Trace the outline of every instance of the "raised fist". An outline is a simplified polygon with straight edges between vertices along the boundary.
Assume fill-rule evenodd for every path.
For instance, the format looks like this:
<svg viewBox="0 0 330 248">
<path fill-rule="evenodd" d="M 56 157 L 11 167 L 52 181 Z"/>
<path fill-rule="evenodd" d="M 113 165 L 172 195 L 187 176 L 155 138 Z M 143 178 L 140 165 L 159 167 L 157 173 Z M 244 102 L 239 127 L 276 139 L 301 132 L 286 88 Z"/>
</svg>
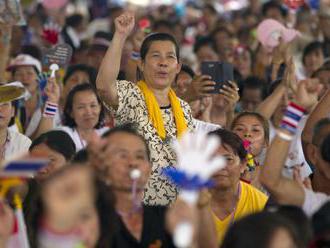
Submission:
<svg viewBox="0 0 330 248">
<path fill-rule="evenodd" d="M 124 13 L 115 19 L 115 26 L 116 32 L 117 32 L 122 35 L 126 37 L 125 38 L 129 36 L 133 29 L 135 24 L 135 20 L 134 15 L 132 12 L 124 12 Z"/>
</svg>

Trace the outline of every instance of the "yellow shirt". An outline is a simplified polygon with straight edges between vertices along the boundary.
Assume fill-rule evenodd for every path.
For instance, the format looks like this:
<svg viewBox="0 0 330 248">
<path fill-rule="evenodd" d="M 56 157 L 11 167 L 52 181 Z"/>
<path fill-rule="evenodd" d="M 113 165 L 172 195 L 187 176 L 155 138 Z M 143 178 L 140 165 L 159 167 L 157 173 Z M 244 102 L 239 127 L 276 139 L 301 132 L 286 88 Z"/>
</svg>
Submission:
<svg viewBox="0 0 330 248">
<path fill-rule="evenodd" d="M 240 185 L 241 189 L 239 201 L 238 201 L 234 215 L 234 221 L 235 221 L 247 215 L 263 210 L 268 198 L 266 195 L 254 187 L 244 182 L 240 181 Z M 231 223 L 233 212 L 223 220 L 220 220 L 214 213 L 213 215 L 215 223 L 217 234 L 217 238 L 219 243 L 221 243 L 226 232 L 228 228 Z"/>
</svg>

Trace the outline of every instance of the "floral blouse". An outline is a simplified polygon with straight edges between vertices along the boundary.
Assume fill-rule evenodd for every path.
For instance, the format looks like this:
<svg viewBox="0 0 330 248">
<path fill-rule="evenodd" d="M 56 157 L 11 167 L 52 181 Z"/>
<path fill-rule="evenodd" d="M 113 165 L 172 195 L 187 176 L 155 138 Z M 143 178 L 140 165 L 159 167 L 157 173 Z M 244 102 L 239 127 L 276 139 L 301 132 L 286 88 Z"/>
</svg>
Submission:
<svg viewBox="0 0 330 248">
<path fill-rule="evenodd" d="M 152 166 L 152 171 L 148 182 L 145 189 L 144 199 L 144 203 L 148 205 L 167 205 L 171 203 L 176 199 L 177 193 L 177 188 L 162 175 L 162 168 L 169 166 L 174 166 L 176 161 L 174 152 L 170 145 L 172 139 L 176 138 L 176 127 L 171 107 L 162 107 L 161 110 L 167 135 L 166 139 L 162 140 L 158 135 L 157 132 L 148 116 L 147 107 L 142 93 L 136 84 L 126 81 L 117 81 L 117 86 L 119 105 L 116 111 L 104 102 L 105 106 L 109 111 L 113 111 L 115 116 L 115 125 L 121 125 L 127 123 L 133 123 L 137 125 L 137 130 L 145 139 L 149 147 Z M 180 101 L 189 130 L 193 130 L 194 126 L 190 108 L 188 104 L 180 99 Z"/>
</svg>

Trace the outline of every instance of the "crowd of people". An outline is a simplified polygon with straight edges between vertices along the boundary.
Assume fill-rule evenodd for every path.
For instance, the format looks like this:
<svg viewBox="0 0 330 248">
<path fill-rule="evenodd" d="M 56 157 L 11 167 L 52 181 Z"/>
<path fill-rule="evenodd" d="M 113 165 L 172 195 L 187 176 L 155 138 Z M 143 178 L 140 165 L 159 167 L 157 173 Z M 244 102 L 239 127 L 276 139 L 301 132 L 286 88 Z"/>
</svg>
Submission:
<svg viewBox="0 0 330 248">
<path fill-rule="evenodd" d="M 235 9 L 228 9 L 227 1 L 186 1 L 170 5 L 151 5 L 144 8 L 131 4 L 118 5 L 110 1 L 61 1 L 33 1 L 5 0 L 0 6 L 0 247 L 15 248 L 38 247 L 42 248 L 107 247 L 181 248 L 196 247 L 249 248 L 256 247 L 279 248 L 330 247 L 330 4 L 327 0 L 311 1 L 250 0 Z M 202 74 L 204 62 L 232 65 L 232 80 L 217 83 L 211 75 Z M 55 67 L 48 62 L 50 54 L 55 54 L 60 44 L 73 53 L 58 53 Z M 32 169 L 26 166 L 43 160 L 42 166 L 27 176 L 22 172 Z"/>
</svg>

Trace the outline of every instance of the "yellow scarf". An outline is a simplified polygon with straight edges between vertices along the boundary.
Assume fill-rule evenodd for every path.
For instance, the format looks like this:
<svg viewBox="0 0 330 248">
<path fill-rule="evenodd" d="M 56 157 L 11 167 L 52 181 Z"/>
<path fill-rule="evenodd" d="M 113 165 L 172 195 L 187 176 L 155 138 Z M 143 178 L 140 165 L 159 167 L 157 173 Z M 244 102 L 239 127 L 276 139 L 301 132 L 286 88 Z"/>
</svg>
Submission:
<svg viewBox="0 0 330 248">
<path fill-rule="evenodd" d="M 161 139 L 164 140 L 166 137 L 166 132 L 162 116 L 159 105 L 153 93 L 144 81 L 139 81 L 137 84 L 141 91 L 144 96 L 146 105 L 148 110 L 149 118 L 151 121 Z M 169 94 L 169 98 L 177 130 L 177 137 L 179 137 L 186 131 L 187 127 L 186 121 L 184 117 L 184 113 L 179 100 L 176 95 L 173 89 L 170 89 Z"/>
</svg>

